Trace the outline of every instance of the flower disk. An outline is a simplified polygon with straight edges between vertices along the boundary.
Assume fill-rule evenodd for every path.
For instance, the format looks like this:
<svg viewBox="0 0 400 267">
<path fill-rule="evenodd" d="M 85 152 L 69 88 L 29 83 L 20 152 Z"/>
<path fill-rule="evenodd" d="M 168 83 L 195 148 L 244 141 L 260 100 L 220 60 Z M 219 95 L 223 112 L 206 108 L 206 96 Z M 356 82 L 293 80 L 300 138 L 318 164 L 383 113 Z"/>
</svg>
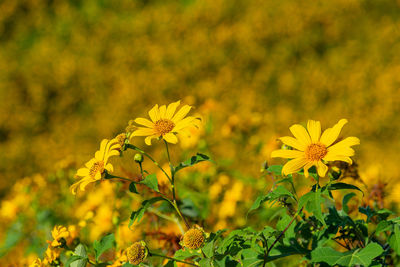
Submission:
<svg viewBox="0 0 400 267">
<path fill-rule="evenodd" d="M 183 245 L 188 248 L 191 249 L 199 249 L 203 244 L 205 240 L 204 232 L 202 230 L 198 229 L 190 229 L 184 234 L 183 239 Z"/>
<path fill-rule="evenodd" d="M 144 261 L 147 256 L 147 249 L 145 244 L 142 240 L 141 242 L 136 242 L 129 247 L 128 247 L 126 251 L 129 262 L 130 263 L 134 265 L 137 265 Z"/>
</svg>

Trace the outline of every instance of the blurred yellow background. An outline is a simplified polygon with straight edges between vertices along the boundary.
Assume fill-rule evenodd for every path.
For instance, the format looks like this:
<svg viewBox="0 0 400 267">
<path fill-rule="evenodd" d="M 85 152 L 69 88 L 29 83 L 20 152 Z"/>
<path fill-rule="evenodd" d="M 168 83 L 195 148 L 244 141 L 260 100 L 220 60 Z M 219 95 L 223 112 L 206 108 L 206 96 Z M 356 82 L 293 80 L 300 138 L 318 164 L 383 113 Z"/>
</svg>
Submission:
<svg viewBox="0 0 400 267">
<path fill-rule="evenodd" d="M 141 0 L 107 1 L 89 0 L 83 1 L 3 0 L 0 4 L 0 195 L 6 199 L 11 191 L 11 185 L 25 177 L 39 174 L 45 175 L 67 167 L 77 168 L 89 159 L 103 138 L 110 138 L 123 131 L 131 118 L 147 116 L 147 112 L 154 104 L 167 104 L 180 99 L 183 103 L 195 106 L 193 113 L 202 116 L 205 126 L 193 142 L 182 142 L 174 148 L 174 152 L 206 150 L 216 162 L 226 162 L 227 169 L 235 169 L 245 177 L 258 177 L 261 164 L 279 144 L 276 137 L 289 134 L 288 127 L 295 123 L 303 123 L 310 119 L 321 120 L 323 128 L 330 127 L 341 118 L 348 118 L 349 124 L 344 127 L 344 134 L 359 137 L 362 143 L 356 150 L 356 157 L 365 181 L 371 185 L 380 180 L 390 184 L 386 193 L 393 200 L 400 200 L 400 116 L 400 0 L 362 1 L 356 0 L 308 1 L 222 0 L 205 1 L 187 0 L 165 1 Z M 232 191 L 243 192 L 243 185 L 232 186 Z M 152 151 L 162 149 L 153 146 L 145 149 Z M 138 138 L 138 144 L 145 148 L 144 142 Z M 227 183 L 225 178 L 220 178 L 222 186 Z M 254 201 L 240 198 L 234 201 Z"/>
</svg>

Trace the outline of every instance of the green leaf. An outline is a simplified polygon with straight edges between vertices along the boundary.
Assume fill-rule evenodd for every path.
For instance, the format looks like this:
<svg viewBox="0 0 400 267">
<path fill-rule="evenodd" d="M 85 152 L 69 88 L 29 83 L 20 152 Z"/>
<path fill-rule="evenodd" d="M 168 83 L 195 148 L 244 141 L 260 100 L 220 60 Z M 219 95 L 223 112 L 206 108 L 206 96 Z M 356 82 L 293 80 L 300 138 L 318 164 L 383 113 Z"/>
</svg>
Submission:
<svg viewBox="0 0 400 267">
<path fill-rule="evenodd" d="M 157 192 L 159 192 L 158 184 L 158 180 L 157 179 L 156 174 L 149 174 L 151 175 L 147 175 L 144 180 L 143 179 L 140 183 L 145 185 L 149 187 L 151 189 Z"/>
<path fill-rule="evenodd" d="M 136 194 L 139 194 L 136 188 L 135 182 L 131 182 L 129 186 L 129 191 Z"/>
<path fill-rule="evenodd" d="M 72 267 L 85 267 L 88 259 L 85 247 L 81 244 L 79 244 L 75 249 L 74 254 L 81 257 L 81 259 L 74 261 L 69 265 Z"/>
<path fill-rule="evenodd" d="M 281 175 L 282 174 L 282 170 L 283 166 L 281 165 L 272 165 L 268 167 L 267 170 L 268 171 L 273 173 L 277 175 Z"/>
<path fill-rule="evenodd" d="M 95 250 L 95 254 L 96 262 L 102 254 L 106 251 L 114 246 L 115 239 L 114 234 L 110 234 L 106 236 L 105 236 L 99 241 L 95 240 L 93 244 L 94 250 Z"/>
<path fill-rule="evenodd" d="M 263 195 L 260 196 L 259 195 L 247 213 L 247 217 L 249 213 L 254 210 L 258 209 L 261 205 L 262 204 L 268 199 L 267 196 Z"/>
<path fill-rule="evenodd" d="M 130 220 L 128 226 L 130 227 L 137 219 L 138 223 L 142 218 L 146 210 L 153 204 L 159 201 L 166 200 L 162 197 L 155 197 L 148 200 L 143 201 L 140 208 L 137 210 L 132 212 L 130 218 Z"/>
<path fill-rule="evenodd" d="M 399 225 L 395 225 L 394 227 L 394 231 L 390 237 L 389 240 L 389 244 L 394 251 L 395 251 L 397 255 L 400 255 L 400 227 Z"/>
<path fill-rule="evenodd" d="M 258 253 L 258 252 L 251 248 L 247 249 L 242 250 L 241 254 L 242 262 L 243 266 L 250 267 L 254 267 L 263 265 L 264 259 L 263 255 Z"/>
<path fill-rule="evenodd" d="M 375 233 L 378 234 L 384 231 L 386 231 L 390 229 L 392 225 L 390 221 L 383 221 L 379 222 L 376 228 Z"/>
<path fill-rule="evenodd" d="M 336 251 L 334 249 L 327 247 L 321 247 L 316 249 L 311 252 L 311 261 L 315 263 L 316 262 L 324 262 L 332 266 L 336 265 L 347 266 L 353 266 L 357 265 L 368 266 L 371 264 L 372 260 L 382 254 L 383 250 L 379 244 L 375 243 L 369 243 L 366 247 L 362 249 L 358 249 L 350 251 L 343 253 Z"/>
<path fill-rule="evenodd" d="M 346 194 L 343 198 L 342 205 L 343 211 L 347 214 L 349 209 L 347 205 L 347 204 L 350 200 L 353 197 L 357 195 L 354 193 L 348 193 L 350 194 Z"/>
<path fill-rule="evenodd" d="M 206 155 L 199 153 L 195 154 L 197 155 L 191 157 L 190 159 L 180 163 L 179 164 L 178 166 L 174 167 L 174 171 L 177 172 L 182 169 L 188 167 L 192 166 L 198 163 L 205 161 L 211 161 L 209 157 Z"/>
<path fill-rule="evenodd" d="M 321 197 L 321 192 L 322 191 L 318 190 L 316 192 L 312 191 L 311 191 L 304 195 L 299 199 L 298 206 L 299 209 L 303 207 L 309 212 L 313 213 L 313 214 L 321 223 L 325 225 L 325 222 L 322 213 L 321 204 L 323 200 Z"/>
<path fill-rule="evenodd" d="M 337 182 L 339 183 L 330 184 L 330 187 L 329 185 L 328 190 L 335 190 L 350 189 L 357 190 L 361 192 L 364 196 L 364 192 L 361 189 L 354 185 L 341 182 Z"/>
<path fill-rule="evenodd" d="M 188 249 L 182 250 L 182 249 L 175 252 L 174 258 L 181 260 L 182 260 L 196 256 L 198 257 L 202 255 L 197 251 Z"/>
<path fill-rule="evenodd" d="M 169 260 L 164 266 L 165 267 L 176 267 L 177 266 L 173 260 Z"/>
<path fill-rule="evenodd" d="M 77 255 L 73 255 L 69 258 L 68 259 L 65 264 L 66 267 L 69 267 L 70 266 L 72 262 L 83 259 L 87 259 L 82 257 L 82 256 Z"/>
<path fill-rule="evenodd" d="M 210 267 L 211 265 L 212 260 L 207 258 L 203 258 L 205 259 L 201 259 L 199 262 L 200 267 Z"/>
</svg>

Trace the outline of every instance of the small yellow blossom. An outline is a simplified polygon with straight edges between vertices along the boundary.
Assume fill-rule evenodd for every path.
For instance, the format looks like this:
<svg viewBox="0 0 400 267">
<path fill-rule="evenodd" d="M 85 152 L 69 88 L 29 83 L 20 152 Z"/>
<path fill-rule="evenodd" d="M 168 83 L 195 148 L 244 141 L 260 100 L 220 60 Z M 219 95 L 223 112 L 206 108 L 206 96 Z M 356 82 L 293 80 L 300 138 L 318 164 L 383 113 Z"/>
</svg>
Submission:
<svg viewBox="0 0 400 267">
<path fill-rule="evenodd" d="M 44 267 L 45 265 L 40 258 L 38 258 L 34 260 L 29 266 L 30 267 Z"/>
<path fill-rule="evenodd" d="M 64 241 L 65 243 L 66 239 L 70 236 L 70 234 L 66 227 L 59 225 L 60 226 L 55 226 L 51 232 L 53 238 L 54 240 L 49 244 L 53 247 L 58 247 L 62 246 L 62 242 Z"/>
<path fill-rule="evenodd" d="M 95 157 L 85 164 L 85 167 L 78 169 L 76 176 L 84 178 L 75 183 L 70 187 L 71 192 L 75 195 L 78 188 L 78 186 L 81 191 L 85 191 L 86 186 L 90 183 L 97 181 L 104 177 L 105 171 L 113 172 L 113 165 L 108 162 L 109 158 L 113 156 L 119 155 L 121 147 L 117 139 L 107 140 L 108 139 L 103 139 L 100 146 L 100 150 L 95 153 Z"/>
<path fill-rule="evenodd" d="M 43 261 L 43 264 L 46 265 L 53 263 L 55 263 L 59 257 L 61 252 L 61 249 L 52 247 L 53 246 L 48 246 L 47 250 L 45 252 L 45 257 Z"/>
<path fill-rule="evenodd" d="M 135 119 L 135 123 L 146 127 L 140 127 L 131 134 L 131 137 L 138 136 L 146 136 L 145 141 L 146 145 L 151 145 L 151 140 L 154 138 L 161 138 L 170 143 L 175 144 L 178 142 L 177 134 L 190 135 L 190 129 L 194 127 L 198 127 L 200 120 L 195 117 L 189 116 L 185 118 L 185 117 L 189 112 L 192 106 L 184 105 L 178 112 L 174 113 L 180 104 L 180 100 L 168 105 L 168 107 L 155 105 L 148 113 L 151 120 L 140 118 Z"/>
<path fill-rule="evenodd" d="M 309 176 L 308 169 L 313 166 L 316 166 L 319 177 L 325 177 L 328 168 L 323 161 L 343 161 L 352 164 L 352 161 L 350 157 L 354 155 L 354 151 L 351 146 L 360 144 L 360 140 L 356 137 L 348 137 L 341 141 L 335 143 L 343 126 L 347 123 L 347 119 L 341 119 L 338 123 L 331 128 L 326 129 L 321 136 L 321 126 L 319 121 L 309 120 L 307 124 L 307 130 L 302 126 L 298 124 L 291 126 L 290 129 L 295 138 L 287 136 L 279 138 L 284 144 L 293 148 L 293 150 L 284 150 L 282 149 L 273 151 L 270 157 L 277 157 L 293 159 L 286 163 L 281 172 L 286 175 L 296 172 L 304 168 L 304 174 L 307 178 Z"/>
</svg>

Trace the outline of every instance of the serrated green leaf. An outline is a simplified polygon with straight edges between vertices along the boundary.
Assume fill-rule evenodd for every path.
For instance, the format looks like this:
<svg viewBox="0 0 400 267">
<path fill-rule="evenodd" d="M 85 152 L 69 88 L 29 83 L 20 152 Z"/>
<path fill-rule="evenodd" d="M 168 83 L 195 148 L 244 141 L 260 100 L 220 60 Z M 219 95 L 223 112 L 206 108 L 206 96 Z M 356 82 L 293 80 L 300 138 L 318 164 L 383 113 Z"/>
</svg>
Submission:
<svg viewBox="0 0 400 267">
<path fill-rule="evenodd" d="M 267 200 L 267 196 L 263 195 L 259 196 L 258 196 L 254 203 L 253 203 L 251 207 L 247 213 L 247 215 L 252 211 L 258 209 L 261 205 L 263 203 Z"/>
<path fill-rule="evenodd" d="M 95 240 L 93 244 L 94 250 L 95 250 L 95 254 L 96 262 L 102 254 L 106 251 L 110 249 L 114 246 L 115 238 L 114 234 L 110 234 L 106 236 L 105 236 L 99 241 Z"/>
<path fill-rule="evenodd" d="M 383 221 L 379 222 L 376 228 L 375 233 L 378 234 L 384 231 L 386 231 L 390 229 L 392 225 L 390 221 Z"/>
<path fill-rule="evenodd" d="M 159 192 L 158 184 L 158 180 L 157 179 L 156 174 L 149 174 L 151 175 L 147 175 L 144 180 L 143 179 L 140 183 L 145 185 L 149 187 L 151 189 L 157 192 Z"/>
<path fill-rule="evenodd" d="M 253 267 L 260 266 L 263 264 L 264 260 L 264 255 L 259 253 L 251 248 L 247 249 L 243 249 L 241 252 L 241 254 L 242 262 L 243 266 L 249 267 Z"/>
<path fill-rule="evenodd" d="M 68 259 L 65 264 L 66 267 L 69 267 L 70 266 L 72 262 L 83 259 L 87 259 L 82 257 L 82 256 L 77 255 L 73 255 L 69 258 Z"/>
</svg>

